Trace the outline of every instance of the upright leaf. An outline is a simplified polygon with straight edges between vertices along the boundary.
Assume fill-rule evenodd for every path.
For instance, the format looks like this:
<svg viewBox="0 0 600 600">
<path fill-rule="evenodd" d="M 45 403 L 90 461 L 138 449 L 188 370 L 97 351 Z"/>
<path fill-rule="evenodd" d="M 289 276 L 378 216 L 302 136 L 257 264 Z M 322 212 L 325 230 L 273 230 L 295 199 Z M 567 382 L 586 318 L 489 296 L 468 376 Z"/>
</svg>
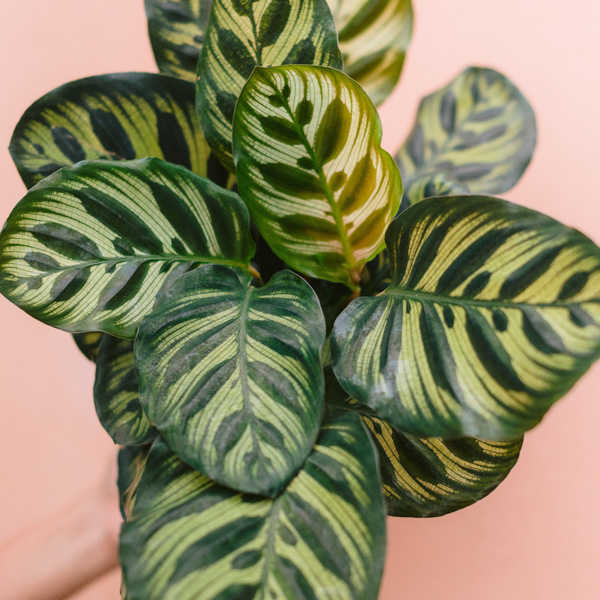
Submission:
<svg viewBox="0 0 600 600">
<path fill-rule="evenodd" d="M 470 196 L 426 199 L 394 219 L 386 238 L 392 269 L 390 285 L 380 297 L 355 299 L 335 323 L 331 344 L 332 360 L 336 376 L 348 394 L 370 407 L 393 427 L 415 435 L 447 437 L 464 435 L 494 440 L 514 438 L 537 424 L 553 403 L 562 396 L 600 355 L 600 249 L 584 235 L 538 213 L 495 198 Z"/>
<path fill-rule="evenodd" d="M 137 492 L 131 518 L 122 528 L 120 553 L 130 600 L 214 599 L 225 600 L 280 598 L 288 600 L 328 599 L 351 600 L 376 600 L 385 552 L 385 519 L 377 468 L 370 441 L 357 416 L 342 412 L 325 422 L 317 443 L 301 470 L 275 500 L 246 495 L 219 486 L 182 463 L 163 443 L 157 440 L 151 450 Z"/>
<path fill-rule="evenodd" d="M 257 68 L 245 87 L 237 104 L 234 123 L 234 147 L 239 189 L 259 230 L 274 251 L 291 267 L 310 276 L 357 287 L 363 265 L 383 248 L 385 230 L 398 209 L 402 193 L 402 184 L 398 170 L 389 154 L 381 148 L 381 126 L 376 109 L 358 84 L 339 71 L 323 67 L 286 66 L 266 69 Z"/>
<path fill-rule="evenodd" d="M 101 159 L 122 160 L 150 157 L 160 158 L 185 167 L 224 186 L 227 180 L 227 174 L 210 151 L 199 125 L 194 105 L 194 85 L 163 75 L 140 73 L 123 73 L 90 77 L 66 84 L 45 95 L 28 108 L 17 125 L 10 143 L 10 152 L 24 182 L 29 188 L 60 168 L 85 160 Z"/>
<path fill-rule="evenodd" d="M 140 378 L 142 403 L 146 412 L 173 450 L 190 465 L 222 484 L 247 492 L 274 495 L 301 467 L 317 436 L 323 408 L 323 377 L 320 365 L 320 351 L 325 335 L 324 319 L 316 295 L 303 279 L 289 271 L 278 273 L 262 289 L 243 285 L 232 271 L 220 266 L 205 266 L 181 278 L 164 293 L 152 314 L 143 321 L 136 343 L 136 363 Z"/>
<path fill-rule="evenodd" d="M 268 67 L 289 64 L 311 64 L 342 68 L 342 60 L 337 44 L 337 31 L 326 0 L 304 0 L 300 3 L 289 0 L 214 0 L 205 42 L 198 65 L 197 108 L 207 140 L 213 151 L 230 171 L 234 170 L 231 145 L 232 141 L 232 124 L 236 103 L 244 85 L 256 66 Z"/>
<path fill-rule="evenodd" d="M 448 183 L 466 185 L 472 194 L 486 193 L 495 194 L 507 191 L 517 183 L 530 161 L 536 145 L 537 133 L 534 113 L 526 98 L 506 77 L 494 70 L 470 67 L 445 87 L 424 98 L 421 102 L 413 129 L 396 158 L 407 189 L 411 187 L 412 180 L 443 176 Z"/>
<path fill-rule="evenodd" d="M 60 170 L 35 186 L 14 209 L 0 235 L 0 292 L 28 313 L 46 323 L 71 332 L 102 331 L 121 337 L 134 337 L 140 321 L 151 309 L 160 290 L 189 269 L 204 263 L 219 263 L 247 270 L 254 248 L 250 235 L 248 212 L 238 196 L 183 168 L 155 159 L 127 162 L 95 161 Z"/>
<path fill-rule="evenodd" d="M 148 443 L 156 437 L 157 433 L 143 412 L 139 398 L 139 385 L 134 366 L 133 340 L 121 339 L 104 334 L 99 347 L 94 388 L 94 400 L 97 414 L 100 422 L 116 444 L 137 445 Z"/>
<path fill-rule="evenodd" d="M 414 18 L 411 0 L 327 0 L 339 32 L 339 46 L 342 53 L 345 72 L 362 86 L 376 105 L 381 104 L 393 90 L 399 80 L 407 51 L 412 35 Z"/>
<path fill-rule="evenodd" d="M 145 6 L 148 23 L 148 31 L 156 62 L 161 72 L 168 73 L 191 82 L 195 82 L 197 64 L 207 27 L 211 4 L 211 0 L 145 0 Z"/>
</svg>

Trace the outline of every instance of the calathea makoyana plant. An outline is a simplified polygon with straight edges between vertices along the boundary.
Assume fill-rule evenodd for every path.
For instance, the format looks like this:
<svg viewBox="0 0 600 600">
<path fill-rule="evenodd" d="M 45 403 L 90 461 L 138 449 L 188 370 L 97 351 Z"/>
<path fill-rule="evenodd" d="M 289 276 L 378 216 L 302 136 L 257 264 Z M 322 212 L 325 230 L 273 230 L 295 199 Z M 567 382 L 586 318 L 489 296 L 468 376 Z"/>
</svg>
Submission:
<svg viewBox="0 0 600 600">
<path fill-rule="evenodd" d="M 488 195 L 509 191 L 527 167 L 537 139 L 534 115 L 526 99 L 501 73 L 472 67 L 421 102 L 413 130 L 394 160 L 381 146 L 381 127 L 376 108 L 397 83 L 413 28 L 410 0 L 213 0 L 146 0 L 150 36 L 161 74 L 130 73 L 93 77 L 67 84 L 41 98 L 24 113 L 11 142 L 11 154 L 29 190 L 10 215 L 0 237 L 2 294 L 40 321 L 74 334 L 82 350 L 98 364 L 94 395 L 99 419 L 121 449 L 119 480 L 124 518 L 120 549 L 125 594 L 130 600 L 283 598 L 375 599 L 385 559 L 385 516 L 426 517 L 442 515 L 474 503 L 496 487 L 516 463 L 524 436 L 600 355 L 600 250 L 589 238 L 541 214 Z"/>
</svg>

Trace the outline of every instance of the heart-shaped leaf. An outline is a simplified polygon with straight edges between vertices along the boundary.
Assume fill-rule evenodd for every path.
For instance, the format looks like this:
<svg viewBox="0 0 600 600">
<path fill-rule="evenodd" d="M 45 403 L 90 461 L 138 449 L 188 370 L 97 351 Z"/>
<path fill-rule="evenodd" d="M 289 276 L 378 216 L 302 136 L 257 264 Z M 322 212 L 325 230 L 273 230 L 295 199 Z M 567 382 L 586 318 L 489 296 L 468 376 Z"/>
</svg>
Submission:
<svg viewBox="0 0 600 600">
<path fill-rule="evenodd" d="M 156 437 L 157 433 L 144 414 L 139 399 L 139 385 L 134 366 L 133 340 L 116 338 L 108 335 L 103 335 L 99 347 L 94 388 L 94 398 L 96 410 L 100 422 L 116 444 L 137 445 L 148 443 Z"/>
<path fill-rule="evenodd" d="M 381 104 L 393 90 L 400 78 L 407 50 L 411 40 L 414 20 L 411 0 L 327 0 L 339 33 L 339 46 L 343 57 L 344 71 L 361 85 L 376 105 Z"/>
<path fill-rule="evenodd" d="M 181 462 L 161 440 L 154 443 L 139 485 L 130 520 L 123 525 L 120 546 L 120 556 L 130 600 L 159 600 L 193 598 L 228 600 L 275 598 L 290 600 L 321 599 L 376 600 L 382 571 L 385 547 L 385 517 L 376 464 L 370 441 L 358 417 L 349 413 L 341 413 L 325 421 L 317 443 L 300 471 L 275 500 L 246 495 L 219 486 Z"/>
<path fill-rule="evenodd" d="M 285 66 L 266 69 L 257 68 L 245 87 L 237 104 L 234 123 L 234 147 L 239 189 L 259 230 L 274 251 L 291 267 L 305 274 L 357 288 L 363 264 L 372 258 L 383 248 L 385 230 L 398 209 L 402 193 L 402 181 L 392 157 L 381 148 L 381 126 L 376 109 L 358 84 L 339 71 L 325 67 Z"/>
<path fill-rule="evenodd" d="M 466 185 L 472 194 L 495 194 L 505 192 L 516 184 L 528 165 L 535 149 L 537 134 L 534 112 L 525 97 L 506 77 L 494 70 L 470 67 L 445 87 L 426 97 L 421 102 L 413 130 L 396 157 L 407 189 L 411 188 L 412 180 L 442 176 L 449 183 Z"/>
<path fill-rule="evenodd" d="M 195 82 L 197 65 L 207 26 L 210 12 L 211 0 L 145 0 L 145 8 L 148 21 L 148 31 L 156 62 L 161 72 L 168 73 L 191 82 Z"/>
<path fill-rule="evenodd" d="M 230 171 L 234 170 L 232 151 L 232 124 L 236 103 L 244 85 L 256 66 L 270 67 L 286 64 L 314 64 L 342 69 L 342 60 L 337 44 L 337 31 L 326 0 L 304 0 L 298 3 L 287 0 L 214 0 L 204 45 L 198 65 L 197 108 L 206 138 L 213 151 Z"/>
<path fill-rule="evenodd" d="M 393 427 L 415 435 L 449 437 L 465 435 L 495 440 L 515 438 L 538 423 L 552 404 L 564 394 L 600 355 L 600 249 L 582 234 L 536 212 L 494 198 L 469 196 L 426 199 L 395 218 L 386 237 L 392 267 L 391 284 L 380 297 L 355 299 L 336 321 L 331 342 L 332 362 L 336 376 L 347 393 L 372 409 Z"/>
<path fill-rule="evenodd" d="M 142 404 L 146 412 L 173 450 L 187 463 L 220 483 L 246 492 L 273 495 L 299 470 L 317 437 L 323 406 L 323 377 L 320 365 L 320 349 L 325 337 L 324 319 L 316 295 L 303 279 L 289 271 L 278 273 L 262 289 L 243 285 L 232 271 L 223 266 L 203 266 L 181 278 L 164 293 L 152 314 L 143 321 L 136 342 L 136 363 L 140 379 Z"/>
<path fill-rule="evenodd" d="M 46 323 L 71 332 L 102 330 L 118 337 L 134 337 L 141 319 L 150 311 L 160 290 L 186 271 L 203 263 L 219 263 L 247 270 L 255 247 L 249 234 L 249 214 L 238 196 L 183 168 L 154 158 L 128 162 L 94 161 L 60 170 L 36 185 L 14 209 L 0 235 L 0 292 L 28 313 Z"/>
<path fill-rule="evenodd" d="M 60 168 L 85 160 L 101 159 L 122 160 L 150 157 L 160 158 L 185 167 L 225 187 L 228 174 L 210 152 L 195 113 L 193 84 L 163 75 L 140 73 L 123 73 L 90 77 L 66 84 L 45 95 L 28 108 L 17 125 L 10 143 L 10 152 L 24 182 L 29 188 Z"/>
</svg>

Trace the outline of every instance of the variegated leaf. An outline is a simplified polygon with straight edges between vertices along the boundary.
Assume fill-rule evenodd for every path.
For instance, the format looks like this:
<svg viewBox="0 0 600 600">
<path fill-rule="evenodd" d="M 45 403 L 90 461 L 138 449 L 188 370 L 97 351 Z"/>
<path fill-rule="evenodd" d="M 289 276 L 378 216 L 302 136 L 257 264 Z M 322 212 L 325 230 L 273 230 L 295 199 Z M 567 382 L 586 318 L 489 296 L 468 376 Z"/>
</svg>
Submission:
<svg viewBox="0 0 600 600">
<path fill-rule="evenodd" d="M 71 332 L 104 331 L 119 337 L 134 337 L 140 321 L 151 309 L 160 290 L 189 269 L 204 263 L 219 263 L 248 270 L 254 247 L 249 231 L 248 212 L 238 196 L 183 168 L 154 158 L 128 162 L 92 161 L 58 171 L 35 186 L 14 209 L 0 235 L 0 292 L 28 313 L 46 323 Z"/>
<path fill-rule="evenodd" d="M 443 176 L 447 182 L 464 185 L 474 194 L 488 193 L 493 194 L 505 192 L 516 184 L 530 162 L 538 138 L 534 113 L 526 98 L 506 77 L 494 70 L 470 67 L 445 87 L 426 97 L 421 102 L 413 130 L 396 157 L 407 189 L 411 187 L 413 180 Z"/>
<path fill-rule="evenodd" d="M 218 485 L 185 465 L 161 442 L 156 442 L 152 448 L 138 488 L 131 518 L 122 528 L 120 553 L 130 600 L 257 600 L 269 598 L 292 600 L 376 600 L 385 550 L 385 528 L 384 509 L 372 446 L 358 416 L 343 412 L 326 421 L 316 444 L 300 471 L 277 498 L 269 499 L 241 494 Z"/>
<path fill-rule="evenodd" d="M 600 354 L 600 249 L 582 234 L 536 212 L 494 198 L 469 196 L 426 199 L 395 218 L 386 237 L 392 268 L 391 284 L 380 297 L 355 299 L 336 321 L 330 344 L 335 375 L 348 394 L 372 408 L 392 426 L 415 435 L 445 437 L 465 435 L 495 440 L 514 438 L 537 424 L 553 403 L 565 394 Z"/>
<path fill-rule="evenodd" d="M 198 65 L 197 108 L 206 138 L 213 151 L 230 171 L 234 170 L 232 151 L 232 123 L 237 100 L 246 82 L 256 66 L 268 67 L 289 64 L 311 64 L 342 68 L 342 60 L 337 44 L 337 31 L 326 0 L 304 0 L 300 3 L 289 0 L 214 0 L 205 42 Z"/>
<path fill-rule="evenodd" d="M 414 20 L 411 0 L 327 0 L 339 33 L 339 46 L 342 53 L 345 72 L 362 86 L 376 105 L 381 104 L 393 90 L 400 78 L 407 50 L 411 40 Z"/>
<path fill-rule="evenodd" d="M 143 412 L 139 398 L 139 384 L 134 365 L 133 340 L 117 338 L 104 334 L 99 347 L 94 388 L 94 398 L 96 410 L 100 422 L 116 444 L 137 445 L 148 443 L 156 437 L 157 433 Z"/>
<path fill-rule="evenodd" d="M 196 81 L 196 70 L 199 57 L 207 27 L 211 4 L 211 0 L 145 0 L 145 8 L 148 21 L 148 31 L 155 58 L 160 71 L 192 82 Z"/>
<path fill-rule="evenodd" d="M 90 77 L 66 84 L 45 95 L 28 108 L 17 125 L 10 143 L 10 152 L 24 182 L 29 188 L 60 168 L 85 160 L 101 159 L 122 160 L 150 157 L 160 158 L 185 167 L 224 186 L 227 181 L 227 173 L 211 153 L 198 122 L 194 104 L 194 85 L 165 75 L 139 73 L 123 73 Z"/>
<path fill-rule="evenodd" d="M 84 333 L 74 334 L 73 338 L 77 346 L 83 355 L 91 361 L 96 362 L 98 356 L 99 348 L 103 335 L 101 332 L 86 332 Z"/>
<path fill-rule="evenodd" d="M 364 263 L 372 258 L 383 248 L 385 230 L 398 209 L 402 193 L 402 181 L 392 157 L 381 148 L 381 126 L 376 109 L 358 84 L 339 71 L 327 67 L 285 66 L 266 69 L 257 68 L 243 90 L 236 108 L 234 123 L 234 147 L 239 189 L 259 230 L 276 254 L 294 269 L 314 277 L 345 284 L 356 290 Z"/>
<path fill-rule="evenodd" d="M 222 484 L 245 492 L 273 495 L 296 473 L 306 458 L 317 436 L 323 408 L 323 377 L 320 365 L 320 349 L 325 337 L 324 319 L 316 295 L 303 279 L 289 271 L 278 273 L 262 289 L 243 285 L 232 271 L 223 266 L 203 266 L 181 278 L 165 292 L 152 313 L 142 323 L 136 342 L 136 363 L 140 379 L 142 404 L 150 419 L 173 450 L 190 465 Z"/>
</svg>

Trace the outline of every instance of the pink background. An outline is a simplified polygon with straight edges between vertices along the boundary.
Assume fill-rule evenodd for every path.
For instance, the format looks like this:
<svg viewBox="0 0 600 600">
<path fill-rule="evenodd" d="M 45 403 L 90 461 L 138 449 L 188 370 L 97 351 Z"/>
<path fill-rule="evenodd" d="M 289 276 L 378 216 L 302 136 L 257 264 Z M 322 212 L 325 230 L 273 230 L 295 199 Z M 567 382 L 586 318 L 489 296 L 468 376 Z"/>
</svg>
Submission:
<svg viewBox="0 0 600 600">
<path fill-rule="evenodd" d="M 434 598 L 491 600 L 528 598 L 595 600 L 600 592 L 600 480 L 595 439 L 598 435 L 600 368 L 597 364 L 566 399 L 551 410 L 543 424 L 527 437 L 522 458 L 506 482 L 493 495 L 473 507 L 437 520 L 390 520 L 387 565 L 381 597 L 385 600 Z M 544 212 L 578 228 L 600 242 L 600 210 L 596 185 L 600 113 L 599 109 L 600 5 L 597 0 L 577 0 L 568 5 L 558 0 L 415 0 L 417 17 L 415 36 L 400 88 L 381 110 L 387 148 L 392 151 L 401 143 L 413 119 L 419 97 L 447 82 L 468 64 L 496 67 L 514 79 L 537 110 L 540 131 L 538 153 L 522 183 L 505 197 Z M 109 439 L 96 421 L 91 394 L 93 368 L 79 354 L 69 336 L 38 323 L 0 297 L 0 479 L 0 537 L 11 535 L 76 498 L 101 476 L 112 449 Z M 19 116 L 32 101 L 62 83 L 88 75 L 131 70 L 155 70 L 146 32 L 142 0 L 51 0 L 32 0 L 4 5 L 0 25 L 0 49 L 2 82 L 0 142 L 1 222 L 25 191 L 5 149 Z M 120 575 L 115 572 L 76 596 L 77 600 L 117 600 Z"/>
</svg>

